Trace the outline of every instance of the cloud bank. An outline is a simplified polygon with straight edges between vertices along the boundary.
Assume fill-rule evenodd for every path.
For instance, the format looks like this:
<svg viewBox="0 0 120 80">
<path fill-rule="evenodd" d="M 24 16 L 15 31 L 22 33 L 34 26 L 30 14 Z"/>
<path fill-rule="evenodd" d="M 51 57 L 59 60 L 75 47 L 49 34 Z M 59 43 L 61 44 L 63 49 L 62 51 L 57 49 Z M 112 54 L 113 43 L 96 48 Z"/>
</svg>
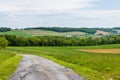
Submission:
<svg viewBox="0 0 120 80">
<path fill-rule="evenodd" d="M 98 2 L 101 0 L 2 0 L 4 1 L 0 1 L 0 22 L 1 20 L 0 25 L 3 26 L 9 26 L 13 28 L 21 27 L 38 26 L 55 26 L 78 27 L 111 27 L 115 26 L 115 27 L 120 25 L 119 23 L 120 19 L 120 10 L 96 10 L 88 9 L 86 8 L 95 7 L 97 1 Z"/>
</svg>

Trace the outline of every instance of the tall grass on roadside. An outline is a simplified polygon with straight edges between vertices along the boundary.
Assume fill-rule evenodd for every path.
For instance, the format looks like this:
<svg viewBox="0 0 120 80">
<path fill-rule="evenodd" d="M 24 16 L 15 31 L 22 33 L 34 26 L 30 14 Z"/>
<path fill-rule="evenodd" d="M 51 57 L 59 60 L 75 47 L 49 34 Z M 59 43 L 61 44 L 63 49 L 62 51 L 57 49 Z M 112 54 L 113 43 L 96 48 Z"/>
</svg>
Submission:
<svg viewBox="0 0 120 80">
<path fill-rule="evenodd" d="M 10 52 L 6 50 L 0 50 L 0 80 L 8 80 L 13 73 L 16 69 L 21 59 L 21 56 L 19 55 L 17 55 L 12 52 Z"/>
<path fill-rule="evenodd" d="M 14 56 L 15 56 L 15 54 L 11 54 L 9 51 L 1 50 L 0 48 L 0 64 L 4 62 L 6 60 Z"/>
</svg>

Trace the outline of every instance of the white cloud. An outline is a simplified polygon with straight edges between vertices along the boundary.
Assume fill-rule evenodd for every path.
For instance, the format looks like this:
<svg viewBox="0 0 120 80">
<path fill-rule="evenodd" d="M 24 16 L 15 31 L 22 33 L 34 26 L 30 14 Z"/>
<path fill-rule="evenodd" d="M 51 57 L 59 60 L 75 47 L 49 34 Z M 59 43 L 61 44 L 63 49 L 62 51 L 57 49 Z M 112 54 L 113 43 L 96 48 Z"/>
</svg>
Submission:
<svg viewBox="0 0 120 80">
<path fill-rule="evenodd" d="M 92 3 L 100 0 L 0 0 L 0 14 L 2 14 L 1 17 L 4 13 L 5 15 L 0 19 L 1 23 L 0 25 L 2 25 L 6 24 L 14 26 L 14 25 L 31 26 L 67 26 L 76 26 L 74 27 L 81 26 L 94 26 L 92 27 L 99 26 L 115 26 L 119 25 L 120 17 L 120 10 L 85 10 L 85 8 L 90 7 L 94 5 L 96 5 Z"/>
<path fill-rule="evenodd" d="M 42 10 L 62 10 L 67 9 L 82 8 L 87 7 L 91 5 L 90 2 L 97 1 L 95 0 L 4 0 L 6 1 L 2 1 L 1 0 L 0 5 L 4 5 L 5 6 L 0 6 L 0 12 L 1 10 L 4 11 L 2 10 L 7 11 L 9 11 L 12 10 L 10 11 L 15 10 L 37 10 L 35 11 L 39 10 L 37 11 Z"/>
</svg>

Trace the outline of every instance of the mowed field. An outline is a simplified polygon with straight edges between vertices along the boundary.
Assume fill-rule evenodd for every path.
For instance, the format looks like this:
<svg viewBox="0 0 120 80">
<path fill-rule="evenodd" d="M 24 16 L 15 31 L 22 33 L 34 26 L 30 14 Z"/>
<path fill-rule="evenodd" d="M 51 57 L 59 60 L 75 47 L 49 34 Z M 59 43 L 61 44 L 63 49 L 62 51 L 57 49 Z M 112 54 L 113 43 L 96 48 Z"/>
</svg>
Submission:
<svg viewBox="0 0 120 80">
<path fill-rule="evenodd" d="M 119 53 L 120 48 L 120 44 L 111 45 L 107 45 L 95 46 L 91 46 L 79 47 L 81 46 L 73 47 L 28 47 L 9 47 L 5 50 L 10 51 L 15 53 L 24 54 L 31 54 L 41 56 L 49 59 L 55 62 L 65 66 L 72 69 L 79 74 L 90 80 L 120 80 L 120 51 Z M 103 53 L 102 53 L 101 50 L 104 51 L 108 51 Z M 113 52 L 116 50 L 116 53 Z M 91 51 L 88 51 L 89 50 Z"/>
</svg>

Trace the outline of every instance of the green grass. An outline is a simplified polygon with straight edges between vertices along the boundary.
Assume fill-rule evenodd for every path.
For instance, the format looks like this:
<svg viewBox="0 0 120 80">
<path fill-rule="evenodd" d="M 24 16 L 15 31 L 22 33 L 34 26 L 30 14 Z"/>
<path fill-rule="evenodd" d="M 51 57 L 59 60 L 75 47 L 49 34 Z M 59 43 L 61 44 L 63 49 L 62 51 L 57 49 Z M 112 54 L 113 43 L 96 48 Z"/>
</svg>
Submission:
<svg viewBox="0 0 120 80">
<path fill-rule="evenodd" d="M 0 80 L 8 80 L 11 75 L 16 69 L 21 59 L 21 56 L 19 55 L 17 55 L 13 53 L 6 50 L 0 50 Z"/>
<path fill-rule="evenodd" d="M 78 51 L 78 49 L 106 49 L 107 47 L 107 49 L 111 48 L 109 49 L 116 48 L 120 48 L 120 44 L 115 44 L 111 45 L 108 45 L 94 46 L 76 47 L 9 47 L 8 50 L 13 51 L 15 51 L 21 53 L 30 54 L 34 54 L 36 55 L 45 57 L 58 63 L 65 66 L 73 69 L 73 70 L 86 78 L 90 79 L 91 80 L 107 80 L 111 78 L 114 80 L 120 80 L 120 54 L 98 54 L 94 53 L 82 52 Z"/>
<path fill-rule="evenodd" d="M 0 35 L 5 35 L 5 34 L 9 35 L 13 35 L 25 37 L 31 37 L 31 35 L 24 32 L 20 30 L 10 30 L 12 31 L 4 32 L 0 32 Z"/>
</svg>

